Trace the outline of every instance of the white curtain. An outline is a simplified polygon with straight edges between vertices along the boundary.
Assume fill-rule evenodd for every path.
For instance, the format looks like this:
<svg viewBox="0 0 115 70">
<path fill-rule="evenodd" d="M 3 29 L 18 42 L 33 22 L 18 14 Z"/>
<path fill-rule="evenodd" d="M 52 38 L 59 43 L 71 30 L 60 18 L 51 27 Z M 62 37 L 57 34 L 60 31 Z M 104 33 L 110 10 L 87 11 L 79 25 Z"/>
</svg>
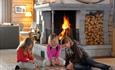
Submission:
<svg viewBox="0 0 115 70">
<path fill-rule="evenodd" d="M 12 12 L 11 8 L 11 4 L 12 0 L 0 0 L 0 24 L 5 22 L 9 22 L 7 23 L 11 22 L 11 10 Z"/>
</svg>

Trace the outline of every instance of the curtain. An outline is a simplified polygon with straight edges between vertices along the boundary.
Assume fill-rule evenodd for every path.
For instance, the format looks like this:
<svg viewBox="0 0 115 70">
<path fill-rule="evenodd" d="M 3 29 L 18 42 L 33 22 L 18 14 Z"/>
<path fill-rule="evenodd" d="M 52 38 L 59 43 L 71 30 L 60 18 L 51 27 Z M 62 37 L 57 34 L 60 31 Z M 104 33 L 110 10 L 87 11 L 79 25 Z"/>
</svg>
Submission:
<svg viewBox="0 0 115 70">
<path fill-rule="evenodd" d="M 0 0 L 0 25 L 2 22 L 2 0 Z"/>
<path fill-rule="evenodd" d="M 12 0 L 0 0 L 0 23 L 8 22 L 9 24 L 11 21 L 11 10 L 12 12 L 11 8 L 11 4 Z"/>
</svg>

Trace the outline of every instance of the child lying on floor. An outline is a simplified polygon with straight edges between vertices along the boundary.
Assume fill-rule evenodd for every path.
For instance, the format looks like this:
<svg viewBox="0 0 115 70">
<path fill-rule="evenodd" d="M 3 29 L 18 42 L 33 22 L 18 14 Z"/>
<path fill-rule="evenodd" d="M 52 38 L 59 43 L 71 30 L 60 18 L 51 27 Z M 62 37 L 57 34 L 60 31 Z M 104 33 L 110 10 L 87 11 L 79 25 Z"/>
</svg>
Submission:
<svg viewBox="0 0 115 70">
<path fill-rule="evenodd" d="M 77 46 L 76 42 L 71 39 L 72 38 L 66 37 L 63 41 L 63 45 L 65 45 L 66 50 L 65 48 L 66 57 L 65 61 L 66 60 L 65 66 L 67 70 L 92 70 L 92 67 L 94 67 L 98 68 L 102 70 L 111 70 L 111 67 L 108 65 L 101 63 L 95 61 L 90 57 L 88 55 L 85 51 L 85 50 L 80 47 Z"/>
</svg>

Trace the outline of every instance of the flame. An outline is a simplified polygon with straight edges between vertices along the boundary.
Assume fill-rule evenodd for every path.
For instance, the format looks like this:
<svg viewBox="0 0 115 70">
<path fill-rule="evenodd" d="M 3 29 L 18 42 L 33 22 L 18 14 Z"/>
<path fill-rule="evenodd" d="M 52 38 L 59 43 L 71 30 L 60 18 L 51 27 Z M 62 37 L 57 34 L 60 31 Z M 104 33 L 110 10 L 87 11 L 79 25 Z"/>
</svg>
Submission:
<svg viewBox="0 0 115 70">
<path fill-rule="evenodd" d="M 63 30 L 59 35 L 59 40 L 63 39 L 65 32 L 65 30 Z"/>
<path fill-rule="evenodd" d="M 62 29 L 65 30 L 68 28 L 70 28 L 69 20 L 68 17 L 64 16 L 64 22 L 62 26 Z"/>
<path fill-rule="evenodd" d="M 66 29 L 70 28 L 70 25 L 69 20 L 67 16 L 64 16 L 64 20 L 63 18 L 64 21 L 62 25 L 62 29 L 63 29 L 61 33 L 59 35 L 59 40 L 63 39 L 64 35 L 65 35 Z"/>
</svg>

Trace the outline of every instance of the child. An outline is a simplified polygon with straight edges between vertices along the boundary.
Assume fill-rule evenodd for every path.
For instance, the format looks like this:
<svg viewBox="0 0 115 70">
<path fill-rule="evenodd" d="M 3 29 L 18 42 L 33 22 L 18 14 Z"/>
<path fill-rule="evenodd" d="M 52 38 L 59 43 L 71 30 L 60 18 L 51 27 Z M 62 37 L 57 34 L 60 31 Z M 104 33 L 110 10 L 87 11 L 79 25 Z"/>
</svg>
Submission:
<svg viewBox="0 0 115 70">
<path fill-rule="evenodd" d="M 77 46 L 76 42 L 74 42 L 68 37 L 66 37 L 63 42 L 64 43 L 63 46 L 64 44 L 66 48 L 65 52 L 66 54 L 66 64 L 65 65 L 67 69 L 72 70 L 70 69 L 79 70 L 91 70 L 91 67 L 101 68 L 99 69 L 103 70 L 109 70 L 112 68 L 109 66 L 95 61 L 91 58 L 90 58 L 86 52 L 80 47 Z"/>
<path fill-rule="evenodd" d="M 20 45 L 18 46 L 17 51 L 17 64 L 15 68 L 15 70 L 17 70 L 21 68 L 32 69 L 32 70 L 37 69 L 37 65 L 35 65 L 33 55 L 32 54 L 33 42 L 31 38 L 26 38 L 24 42 Z"/>
<path fill-rule="evenodd" d="M 61 47 L 58 43 L 58 39 L 56 35 L 54 34 L 53 34 L 49 36 L 49 41 L 48 39 L 49 43 L 47 47 L 47 55 L 48 59 L 45 59 L 43 62 L 43 66 L 48 65 L 48 66 L 53 65 L 51 66 L 60 65 L 64 65 L 65 63 L 65 61 L 64 60 L 60 58 Z"/>
</svg>

